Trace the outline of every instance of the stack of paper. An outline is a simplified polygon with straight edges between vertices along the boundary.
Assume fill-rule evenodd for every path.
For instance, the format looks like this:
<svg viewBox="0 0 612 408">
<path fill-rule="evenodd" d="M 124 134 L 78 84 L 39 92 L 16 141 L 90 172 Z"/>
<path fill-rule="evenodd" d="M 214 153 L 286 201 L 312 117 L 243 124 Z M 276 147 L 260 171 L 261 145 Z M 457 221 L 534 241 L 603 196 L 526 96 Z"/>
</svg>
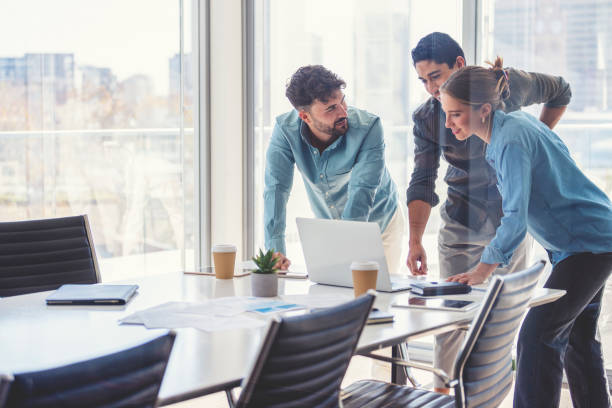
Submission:
<svg viewBox="0 0 612 408">
<path fill-rule="evenodd" d="M 265 299 L 254 297 L 227 297 L 214 299 L 204 302 L 169 302 L 142 310 L 120 319 L 121 324 L 141 324 L 150 329 L 163 328 L 172 329 L 190 327 L 210 332 L 225 330 L 260 327 L 266 325 L 266 320 L 261 318 L 262 315 L 270 315 L 298 309 L 327 307 L 334 306 L 347 300 L 341 297 L 328 295 L 292 295 L 283 297 L 283 299 Z"/>
</svg>

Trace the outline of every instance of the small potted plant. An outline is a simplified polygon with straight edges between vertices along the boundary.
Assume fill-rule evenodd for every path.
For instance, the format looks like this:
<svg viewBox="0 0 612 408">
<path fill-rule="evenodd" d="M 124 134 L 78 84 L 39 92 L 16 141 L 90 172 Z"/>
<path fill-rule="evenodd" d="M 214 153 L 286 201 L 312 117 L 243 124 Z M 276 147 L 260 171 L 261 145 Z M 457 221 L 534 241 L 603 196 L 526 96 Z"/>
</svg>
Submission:
<svg viewBox="0 0 612 408">
<path fill-rule="evenodd" d="M 273 297 L 278 295 L 278 282 L 277 269 L 275 266 L 277 262 L 277 259 L 274 255 L 274 250 L 270 249 L 264 254 L 260 248 L 259 255 L 252 258 L 258 269 L 253 270 L 251 276 L 251 287 L 252 295 L 258 297 Z"/>
</svg>

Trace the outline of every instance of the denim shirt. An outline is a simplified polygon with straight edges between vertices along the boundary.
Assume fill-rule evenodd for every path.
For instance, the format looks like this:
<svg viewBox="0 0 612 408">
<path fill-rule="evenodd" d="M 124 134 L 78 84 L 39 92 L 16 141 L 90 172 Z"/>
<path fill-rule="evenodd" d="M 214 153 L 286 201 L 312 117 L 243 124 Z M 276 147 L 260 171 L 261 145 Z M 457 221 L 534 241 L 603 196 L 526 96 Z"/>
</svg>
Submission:
<svg viewBox="0 0 612 408">
<path fill-rule="evenodd" d="M 385 147 L 381 122 L 378 117 L 365 111 L 348 107 L 348 132 L 336 140 L 321 153 L 309 143 L 309 129 L 295 110 L 277 117 L 266 156 L 264 203 L 265 247 L 285 253 L 286 206 L 292 186 L 294 166 L 300 170 L 313 213 L 319 218 L 367 221 L 377 222 L 382 232 L 387 226 L 397 208 L 398 200 L 396 187 L 385 165 Z"/>
<path fill-rule="evenodd" d="M 504 265 L 508 263 L 513 252 L 528 231 L 548 252 L 552 263 L 556 264 L 570 255 L 583 252 L 599 253 L 612 252 L 612 205 L 608 197 L 583 174 L 571 157 L 568 148 L 558 136 L 536 118 L 523 112 L 506 113 L 497 110 L 494 114 L 491 141 L 486 150 L 486 160 L 496 171 L 499 189 L 502 196 L 504 215 L 493 239 L 483 252 L 481 261 L 489 264 L 500 263 Z"/>
<path fill-rule="evenodd" d="M 445 127 L 446 118 L 438 100 L 431 98 L 418 108 L 413 115 L 414 126 L 413 130 L 415 147 L 414 156 L 414 167 L 407 193 L 407 203 L 416 200 L 425 201 L 433 207 L 439 203 L 439 198 L 435 192 L 435 185 L 441 154 L 449 164 L 445 178 L 448 188 L 446 210 L 450 218 L 473 230 L 478 231 L 490 216 L 497 225 L 502 215 L 501 206 L 501 198 L 497 190 L 495 173 L 484 159 L 486 146 L 482 140 L 474 136 L 463 141 L 457 140 L 450 130 Z M 571 100 L 571 87 L 563 78 L 537 73 L 533 73 L 507 68 L 509 78 L 510 96 L 506 101 L 505 112 L 511 112 L 532 104 L 543 103 L 550 107 L 566 106 Z"/>
</svg>

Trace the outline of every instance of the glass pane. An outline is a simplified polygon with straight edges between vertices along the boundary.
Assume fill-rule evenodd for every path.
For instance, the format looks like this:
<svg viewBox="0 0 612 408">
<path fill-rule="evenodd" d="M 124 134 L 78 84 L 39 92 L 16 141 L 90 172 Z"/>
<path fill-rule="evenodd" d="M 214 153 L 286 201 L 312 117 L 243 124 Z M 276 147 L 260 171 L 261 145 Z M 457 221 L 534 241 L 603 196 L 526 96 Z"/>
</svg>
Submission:
<svg viewBox="0 0 612 408">
<path fill-rule="evenodd" d="M 612 69 L 612 30 L 609 25 L 612 20 L 612 1 L 555 0 L 541 1 L 524 0 L 511 2 L 499 0 L 489 0 L 486 4 L 485 21 L 487 25 L 486 54 L 489 59 L 497 55 L 503 56 L 505 65 L 532 71 L 561 75 L 570 83 L 572 90 L 572 99 L 565 114 L 555 130 L 568 146 L 573 157 L 582 169 L 608 196 L 612 196 Z M 608 366 L 612 370 L 612 281 L 608 281 L 600 323 L 605 355 Z M 526 110 L 537 115 L 539 107 Z"/>
<path fill-rule="evenodd" d="M 256 248 L 264 246 L 263 229 L 263 179 L 266 151 L 276 116 L 293 109 L 284 94 L 286 81 L 301 65 L 322 64 L 343 78 L 348 83 L 345 91 L 348 104 L 371 112 L 381 117 L 385 133 L 387 166 L 398 187 L 401 202 L 405 207 L 405 192 L 413 166 L 412 113 L 428 96 L 413 67 L 410 52 L 421 37 L 433 31 L 444 31 L 460 41 L 462 12 L 461 1 L 453 0 L 428 1 L 408 0 L 385 1 L 349 0 L 335 1 L 315 0 L 307 2 L 280 0 L 258 0 L 256 4 L 255 127 L 255 206 Z M 286 233 L 287 253 L 294 265 L 304 265 L 295 222 L 296 216 L 313 217 L 300 176 L 296 170 L 287 212 L 287 228 Z M 437 270 L 437 233 L 439 218 L 437 211 L 433 211 L 424 240 L 427 247 L 431 270 Z M 437 185 L 441 197 L 447 196 L 441 180 Z"/>
<path fill-rule="evenodd" d="M 1 221 L 68 216 L 85 213 L 89 215 L 103 280 L 120 279 L 128 275 L 182 269 L 184 249 L 192 243 L 192 215 L 185 212 L 193 198 L 193 181 L 183 177 L 192 173 L 193 161 L 192 143 L 193 127 L 191 105 L 193 90 L 192 81 L 185 80 L 185 101 L 179 99 L 180 60 L 180 11 L 178 1 L 111 0 L 82 2 L 77 0 L 25 0 L 11 3 L 0 15 L 0 36 L 14 39 L 0 44 L 0 185 L 0 217 Z M 184 78 L 190 78 L 191 58 L 183 58 Z"/>
</svg>

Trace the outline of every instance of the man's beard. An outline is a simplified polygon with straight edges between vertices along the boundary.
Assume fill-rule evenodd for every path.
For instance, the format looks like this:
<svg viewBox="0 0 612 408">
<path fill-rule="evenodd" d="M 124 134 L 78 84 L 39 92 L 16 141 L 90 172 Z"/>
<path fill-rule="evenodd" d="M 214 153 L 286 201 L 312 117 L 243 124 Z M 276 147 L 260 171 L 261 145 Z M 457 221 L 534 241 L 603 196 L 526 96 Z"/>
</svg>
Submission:
<svg viewBox="0 0 612 408">
<path fill-rule="evenodd" d="M 335 122 L 333 127 L 328 126 L 316 120 L 313 120 L 315 128 L 321 132 L 333 136 L 331 137 L 336 137 L 344 135 L 348 130 L 348 122 L 346 117 L 340 119 Z M 343 128 L 338 128 L 336 125 L 341 123 L 345 121 L 346 119 L 346 126 Z"/>
</svg>

